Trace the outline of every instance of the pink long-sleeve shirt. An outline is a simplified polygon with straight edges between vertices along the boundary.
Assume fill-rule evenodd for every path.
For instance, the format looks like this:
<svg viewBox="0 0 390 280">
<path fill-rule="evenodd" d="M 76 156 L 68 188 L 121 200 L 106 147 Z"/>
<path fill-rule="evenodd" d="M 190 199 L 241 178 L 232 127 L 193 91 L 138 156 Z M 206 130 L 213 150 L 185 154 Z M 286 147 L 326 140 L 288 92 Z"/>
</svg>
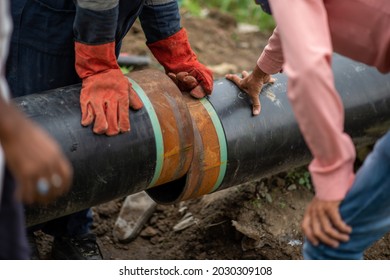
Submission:
<svg viewBox="0 0 390 280">
<path fill-rule="evenodd" d="M 269 74 L 278 73 L 282 68 L 289 78 L 288 87 L 288 96 L 303 136 L 313 155 L 313 159 L 309 166 L 317 197 L 324 200 L 342 200 L 350 188 L 354 180 L 353 164 L 355 159 L 355 150 L 352 140 L 344 131 L 344 111 L 342 102 L 335 88 L 333 75 L 331 67 L 331 59 L 333 51 L 353 59 L 376 67 L 380 72 L 390 72 L 390 0 L 269 0 L 272 11 L 277 27 L 257 62 L 260 69 Z"/>
</svg>

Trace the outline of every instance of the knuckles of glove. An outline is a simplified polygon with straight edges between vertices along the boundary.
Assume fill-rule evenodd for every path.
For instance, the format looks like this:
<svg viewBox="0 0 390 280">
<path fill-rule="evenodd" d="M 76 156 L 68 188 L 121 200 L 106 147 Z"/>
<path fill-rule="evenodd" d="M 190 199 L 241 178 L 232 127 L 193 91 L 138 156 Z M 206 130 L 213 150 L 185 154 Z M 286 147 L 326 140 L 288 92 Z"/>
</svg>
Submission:
<svg viewBox="0 0 390 280">
<path fill-rule="evenodd" d="M 172 73 L 168 73 L 168 75 L 175 83 L 181 91 L 189 92 L 192 97 L 199 99 L 204 97 L 207 95 L 211 95 L 213 88 L 213 76 L 211 70 L 200 64 L 203 71 L 196 69 L 192 69 L 188 72 L 180 72 L 176 74 Z"/>
</svg>

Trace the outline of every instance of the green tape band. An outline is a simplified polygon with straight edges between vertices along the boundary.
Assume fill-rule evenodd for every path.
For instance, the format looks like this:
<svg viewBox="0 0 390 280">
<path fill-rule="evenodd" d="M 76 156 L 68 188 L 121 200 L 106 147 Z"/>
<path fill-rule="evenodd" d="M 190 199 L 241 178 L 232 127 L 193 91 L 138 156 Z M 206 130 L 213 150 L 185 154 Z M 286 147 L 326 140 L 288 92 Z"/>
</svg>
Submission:
<svg viewBox="0 0 390 280">
<path fill-rule="evenodd" d="M 216 182 L 212 189 L 212 192 L 216 191 L 220 186 L 225 176 L 227 167 L 227 144 L 225 135 L 223 127 L 221 122 L 214 108 L 207 98 L 202 98 L 200 101 L 207 111 L 210 116 L 217 133 L 220 149 L 220 162 L 221 162 L 219 174 Z"/>
<path fill-rule="evenodd" d="M 140 98 L 144 105 L 144 107 L 148 113 L 152 126 L 155 138 L 156 148 L 156 162 L 155 171 L 152 179 L 147 188 L 151 188 L 155 185 L 161 174 L 163 164 L 164 156 L 164 149 L 162 132 L 160 124 L 158 120 L 157 115 L 152 104 L 147 96 L 143 90 L 135 81 L 130 78 L 128 78 L 132 84 L 132 87 L 136 92 Z"/>
</svg>

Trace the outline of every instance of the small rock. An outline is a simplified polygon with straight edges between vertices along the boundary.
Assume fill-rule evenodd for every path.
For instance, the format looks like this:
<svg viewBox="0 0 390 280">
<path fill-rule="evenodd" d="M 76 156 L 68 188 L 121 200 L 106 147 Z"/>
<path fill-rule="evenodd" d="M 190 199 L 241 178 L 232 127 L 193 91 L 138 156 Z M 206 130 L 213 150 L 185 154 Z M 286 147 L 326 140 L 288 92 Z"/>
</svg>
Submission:
<svg viewBox="0 0 390 280">
<path fill-rule="evenodd" d="M 197 222 L 195 218 L 194 218 L 190 212 L 187 212 L 180 221 L 173 227 L 173 231 L 180 231 L 185 229 L 193 225 Z"/>
<path fill-rule="evenodd" d="M 250 238 L 246 236 L 244 236 L 241 241 L 241 247 L 244 252 L 247 251 L 263 247 L 265 245 L 263 241 L 261 240 L 257 240 Z"/>
<path fill-rule="evenodd" d="M 290 191 L 296 190 L 297 188 L 298 187 L 294 184 L 293 184 L 289 186 L 288 186 L 287 190 Z"/>
<path fill-rule="evenodd" d="M 158 220 L 158 216 L 156 215 L 154 215 L 150 218 L 149 223 L 151 225 L 155 225 L 156 224 Z"/>
<path fill-rule="evenodd" d="M 258 26 L 244 23 L 239 23 L 237 27 L 237 32 L 240 33 L 255 33 L 260 31 L 259 27 Z"/>
<path fill-rule="evenodd" d="M 272 203 L 273 201 L 272 197 L 268 192 L 267 194 L 266 192 L 265 197 L 267 201 L 267 202 Z"/>
<path fill-rule="evenodd" d="M 246 49 L 250 48 L 250 44 L 247 42 L 239 42 L 238 45 L 239 48 Z"/>
<path fill-rule="evenodd" d="M 152 227 L 149 226 L 147 227 L 143 230 L 142 231 L 140 234 L 140 236 L 145 237 L 152 237 L 158 234 L 158 231 Z"/>
<path fill-rule="evenodd" d="M 298 246 L 302 245 L 302 242 L 300 240 L 294 239 L 296 240 L 290 240 L 288 243 L 288 245 L 293 246 Z"/>
</svg>

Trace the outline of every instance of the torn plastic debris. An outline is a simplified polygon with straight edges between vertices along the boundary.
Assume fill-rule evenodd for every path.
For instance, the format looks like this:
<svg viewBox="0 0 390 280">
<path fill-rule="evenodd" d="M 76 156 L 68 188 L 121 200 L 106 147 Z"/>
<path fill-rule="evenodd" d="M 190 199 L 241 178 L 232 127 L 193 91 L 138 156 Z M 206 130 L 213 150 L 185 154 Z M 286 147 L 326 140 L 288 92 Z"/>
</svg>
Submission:
<svg viewBox="0 0 390 280">
<path fill-rule="evenodd" d="M 173 228 L 173 229 L 175 232 L 183 230 L 197 223 L 197 219 L 193 217 L 192 213 L 188 212 L 183 216 L 183 217 Z"/>
</svg>

